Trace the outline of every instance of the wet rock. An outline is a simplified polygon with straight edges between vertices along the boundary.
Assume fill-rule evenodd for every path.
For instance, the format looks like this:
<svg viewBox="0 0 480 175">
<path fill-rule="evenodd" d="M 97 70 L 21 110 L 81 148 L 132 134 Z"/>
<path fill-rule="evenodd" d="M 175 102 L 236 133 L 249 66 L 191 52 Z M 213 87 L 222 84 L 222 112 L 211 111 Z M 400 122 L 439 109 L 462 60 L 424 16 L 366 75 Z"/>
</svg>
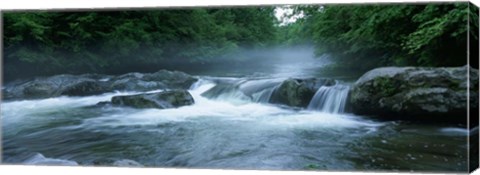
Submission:
<svg viewBox="0 0 480 175">
<path fill-rule="evenodd" d="M 16 98 L 31 99 L 43 98 L 56 97 L 62 95 L 81 96 L 86 95 L 90 95 L 102 93 L 109 90 L 93 79 L 87 78 L 81 75 L 73 75 L 63 74 L 50 77 L 42 77 L 34 79 L 29 81 L 19 82 L 10 83 L 5 85 L 5 89 L 3 91 L 5 99 L 18 99 Z"/>
<path fill-rule="evenodd" d="M 466 124 L 467 112 L 467 91 L 470 91 L 470 106 L 472 110 L 478 110 L 478 70 L 463 66 L 465 67 L 441 68 L 401 67 L 391 67 L 379 68 L 369 71 L 356 82 L 351 89 L 349 102 L 352 112 L 357 114 L 381 116 L 387 118 L 417 120 L 434 121 L 438 122 L 442 121 Z M 467 84 L 467 73 L 470 69 L 470 85 Z"/>
<path fill-rule="evenodd" d="M 298 107 L 307 107 L 310 101 L 314 95 L 317 90 L 322 86 L 331 86 L 335 84 L 335 81 L 331 79 L 318 79 L 314 78 L 306 79 L 294 79 L 290 78 L 282 82 L 273 92 L 270 98 L 270 103 L 277 104 L 281 104 L 289 106 Z"/>
<path fill-rule="evenodd" d="M 110 106 L 112 105 L 112 102 L 108 101 L 100 101 L 102 102 L 97 102 L 99 103 L 95 104 L 95 107 L 99 107 Z"/>
<path fill-rule="evenodd" d="M 187 89 L 194 83 L 198 80 L 198 79 L 191 76 L 183 72 L 178 71 L 174 71 L 160 70 L 160 71 L 150 74 L 145 74 L 142 78 L 143 81 L 147 81 L 160 82 L 168 86 L 169 88 L 174 89 Z"/>
<path fill-rule="evenodd" d="M 160 70 L 160 71 L 151 74 L 131 73 L 126 74 L 116 77 L 111 80 L 111 88 L 115 90 L 140 91 L 146 91 L 162 89 L 188 89 L 191 85 L 197 81 L 197 79 L 185 73 L 177 71 Z"/>
<path fill-rule="evenodd" d="M 39 153 L 36 154 L 30 158 L 24 161 L 23 164 L 30 165 L 60 165 L 73 166 L 77 166 L 78 164 L 77 162 L 68 160 L 60 159 L 48 158 L 43 155 Z"/>
<path fill-rule="evenodd" d="M 96 74 L 71 75 L 67 74 L 57 75 L 49 77 L 40 77 L 28 80 L 18 80 L 5 84 L 2 88 L 3 100 L 21 99 L 32 99 L 56 97 L 61 95 L 76 96 L 83 96 L 100 94 L 117 90 L 124 91 L 148 91 L 162 89 L 188 89 L 197 79 L 185 73 L 177 71 L 170 71 L 162 70 L 152 74 L 130 73 L 118 76 L 113 76 Z"/>
<path fill-rule="evenodd" d="M 111 89 L 107 87 L 107 85 L 103 83 L 94 80 L 88 79 L 80 81 L 79 81 L 66 86 L 60 90 L 60 94 L 62 95 L 77 96 L 86 96 L 91 95 L 100 94 L 111 91 Z"/>
<path fill-rule="evenodd" d="M 194 104 L 193 98 L 188 91 L 184 90 L 170 90 L 162 92 L 154 93 L 150 93 L 134 95 L 120 96 L 114 96 L 111 101 L 113 105 L 118 105 L 127 106 L 135 108 L 156 108 L 160 109 L 173 108 Z"/>
<path fill-rule="evenodd" d="M 50 82 L 34 81 L 36 82 L 29 83 L 24 85 L 23 88 L 21 87 L 20 86 L 19 90 L 22 89 L 21 92 L 15 92 L 17 95 L 24 96 L 32 98 L 44 98 L 54 96 L 55 92 L 55 91 L 58 87 Z"/>
<path fill-rule="evenodd" d="M 148 81 L 144 81 L 140 79 L 132 78 L 126 78 L 122 79 L 116 80 L 111 83 L 111 89 L 117 90 L 128 91 L 147 91 L 154 90 L 163 89 L 167 88 L 167 85 L 166 85 L 161 82 Z"/>
</svg>

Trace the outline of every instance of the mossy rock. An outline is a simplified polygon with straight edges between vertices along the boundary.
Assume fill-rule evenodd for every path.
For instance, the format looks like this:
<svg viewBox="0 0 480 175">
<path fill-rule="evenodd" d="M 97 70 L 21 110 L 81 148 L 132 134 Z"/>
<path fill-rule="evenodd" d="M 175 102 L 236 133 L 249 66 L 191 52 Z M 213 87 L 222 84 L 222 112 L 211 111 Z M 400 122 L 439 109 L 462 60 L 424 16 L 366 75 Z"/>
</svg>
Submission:
<svg viewBox="0 0 480 175">
<path fill-rule="evenodd" d="M 478 88 L 478 70 L 465 66 L 463 67 L 439 68 L 407 67 L 390 67 L 378 68 L 370 71 L 363 75 L 352 87 L 350 91 L 349 105 L 353 113 L 363 115 L 378 116 L 382 118 L 395 119 L 402 119 L 433 122 L 449 122 L 457 124 L 466 124 L 467 118 L 467 101 L 470 100 L 470 110 L 478 110 Z M 468 86 L 467 75 L 470 70 L 470 83 Z M 467 91 L 470 91 L 470 98 L 467 97 Z"/>
<path fill-rule="evenodd" d="M 194 104 L 194 100 L 188 91 L 184 90 L 172 90 L 168 91 L 154 93 L 149 93 L 134 95 L 120 96 L 116 96 L 112 97 L 111 101 L 113 105 L 118 105 L 131 107 L 136 108 L 156 108 L 160 109 L 173 108 Z"/>
</svg>

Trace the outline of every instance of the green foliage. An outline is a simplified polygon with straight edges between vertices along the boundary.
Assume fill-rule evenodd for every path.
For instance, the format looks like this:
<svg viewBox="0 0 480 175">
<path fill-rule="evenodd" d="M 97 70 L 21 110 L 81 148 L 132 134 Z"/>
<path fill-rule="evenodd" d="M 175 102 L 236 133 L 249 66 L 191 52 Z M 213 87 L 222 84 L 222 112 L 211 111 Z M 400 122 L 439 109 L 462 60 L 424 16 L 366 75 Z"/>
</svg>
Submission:
<svg viewBox="0 0 480 175">
<path fill-rule="evenodd" d="M 146 66 L 164 68 L 167 63 L 173 64 L 177 62 L 209 62 L 224 54 L 240 48 L 255 48 L 270 45 L 275 35 L 275 19 L 273 15 L 273 7 L 250 7 L 248 8 L 230 8 L 214 9 L 204 8 L 122 11 L 72 12 L 10 12 L 4 13 L 4 39 L 5 77 L 12 78 L 21 73 L 24 68 L 33 75 L 64 73 L 78 73 L 95 72 L 100 73 L 137 71 L 139 70 L 127 70 L 129 66 L 135 68 Z"/>
<path fill-rule="evenodd" d="M 241 60 L 240 56 L 226 59 L 224 55 L 232 55 L 241 50 L 261 48 L 273 45 L 293 46 L 311 44 L 315 46 L 317 55 L 328 54 L 339 63 L 332 67 L 338 70 L 352 70 L 363 71 L 380 66 L 460 66 L 466 64 L 467 33 L 470 37 L 471 43 L 478 43 L 478 8 L 473 8 L 465 2 L 452 3 L 365 5 L 305 5 L 270 7 L 164 9 L 160 10 L 49 12 L 40 11 L 30 12 L 7 12 L 3 14 L 4 28 L 4 74 L 6 78 L 14 78 L 27 72 L 33 75 L 64 73 L 122 73 L 150 67 L 158 69 L 181 63 L 210 63 L 222 58 L 223 63 L 237 59 Z M 274 12 L 275 8 L 293 8 L 293 13 L 286 16 L 303 15 L 296 22 L 282 25 L 275 19 Z M 468 30 L 467 26 L 470 21 L 470 27 L 477 30 Z"/>
<path fill-rule="evenodd" d="M 466 64 L 466 42 L 467 24 L 469 12 L 468 3 L 461 2 L 446 4 L 415 4 L 409 5 L 405 4 L 379 5 L 352 5 L 300 6 L 295 8 L 297 13 L 301 12 L 305 14 L 305 18 L 299 22 L 308 29 L 302 29 L 309 34 L 303 34 L 311 37 L 316 47 L 317 55 L 328 53 L 343 66 L 365 70 L 380 66 L 396 65 L 403 66 L 409 65 L 416 66 L 458 66 Z M 305 24 L 310 24 L 307 28 Z"/>
</svg>

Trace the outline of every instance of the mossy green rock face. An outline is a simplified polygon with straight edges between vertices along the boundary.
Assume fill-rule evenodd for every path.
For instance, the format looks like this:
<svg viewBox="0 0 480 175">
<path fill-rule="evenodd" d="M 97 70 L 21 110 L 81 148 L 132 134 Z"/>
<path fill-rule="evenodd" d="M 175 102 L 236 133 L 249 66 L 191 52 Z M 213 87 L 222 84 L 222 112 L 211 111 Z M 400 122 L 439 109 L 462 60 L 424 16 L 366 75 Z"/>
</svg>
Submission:
<svg viewBox="0 0 480 175">
<path fill-rule="evenodd" d="M 172 90 L 168 91 L 154 93 L 150 93 L 134 95 L 122 96 L 114 96 L 111 101 L 115 105 L 127 106 L 135 108 L 156 108 L 160 109 L 173 108 L 194 104 L 194 99 L 188 91 L 184 90 Z"/>
<path fill-rule="evenodd" d="M 309 103 L 319 87 L 324 86 L 330 86 L 335 84 L 335 81 L 331 79 L 317 79 L 313 78 L 307 79 L 294 79 L 290 78 L 282 82 L 280 86 L 274 90 L 271 97 L 269 102 L 275 104 L 281 104 L 294 107 L 307 107 Z"/>
<path fill-rule="evenodd" d="M 349 105 L 353 113 L 359 114 L 379 116 L 398 119 L 428 120 L 434 122 L 445 121 L 465 124 L 467 119 L 467 91 L 470 91 L 470 105 L 471 109 L 478 109 L 478 70 L 465 66 L 464 67 L 442 68 L 400 67 L 390 67 L 378 68 L 370 71 L 365 74 L 351 87 Z M 467 74 L 468 70 L 470 75 L 470 86 L 467 85 Z"/>
</svg>

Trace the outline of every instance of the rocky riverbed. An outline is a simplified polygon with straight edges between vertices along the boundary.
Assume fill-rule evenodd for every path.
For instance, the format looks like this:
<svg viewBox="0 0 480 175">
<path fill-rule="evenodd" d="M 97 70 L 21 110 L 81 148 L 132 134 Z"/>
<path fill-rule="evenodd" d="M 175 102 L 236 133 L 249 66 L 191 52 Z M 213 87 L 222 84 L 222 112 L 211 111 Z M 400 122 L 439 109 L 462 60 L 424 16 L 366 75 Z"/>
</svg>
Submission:
<svg viewBox="0 0 480 175">
<path fill-rule="evenodd" d="M 450 171 L 463 171 L 467 169 L 467 135 L 478 134 L 478 127 L 466 123 L 467 98 L 471 109 L 478 109 L 478 75 L 478 71 L 467 67 L 447 68 L 403 68 L 390 67 L 375 69 L 365 74 L 355 82 L 347 82 L 326 77 L 243 77 L 193 76 L 183 72 L 162 70 L 154 73 L 130 73 L 122 75 L 61 75 L 9 82 L 3 87 L 2 120 L 4 151 L 4 163 L 37 164 L 181 167 L 260 169 L 383 170 Z M 468 71 L 471 84 L 466 84 Z"/>
</svg>

